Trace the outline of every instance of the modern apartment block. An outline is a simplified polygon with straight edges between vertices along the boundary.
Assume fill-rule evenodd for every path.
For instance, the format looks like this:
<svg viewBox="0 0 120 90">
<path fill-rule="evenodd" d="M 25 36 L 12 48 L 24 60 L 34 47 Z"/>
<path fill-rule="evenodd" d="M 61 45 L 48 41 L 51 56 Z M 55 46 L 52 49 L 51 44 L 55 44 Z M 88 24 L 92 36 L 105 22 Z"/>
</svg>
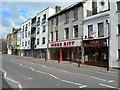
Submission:
<svg viewBox="0 0 120 90">
<path fill-rule="evenodd" d="M 31 44 L 31 32 L 32 34 L 31 28 L 32 26 L 31 25 L 32 19 L 30 19 L 28 20 L 23 23 L 22 22 L 21 29 L 21 43 L 20 48 L 21 46 L 21 53 L 20 51 L 21 56 L 32 56 L 33 54 L 32 55 Z"/>
<path fill-rule="evenodd" d="M 92 0 L 87 0 L 84 4 L 84 18 L 83 22 L 84 30 L 83 45 L 84 47 L 83 51 L 84 55 L 84 60 L 85 64 L 101 66 L 107 66 L 109 61 L 109 56 L 108 58 L 109 52 L 109 46 L 108 48 L 109 43 L 109 39 L 108 36 L 109 38 L 110 24 L 109 26 L 110 20 L 110 7 L 109 7 L 110 5 L 109 0 L 103 0 L 105 1 L 97 0 L 98 1 Z"/>
<path fill-rule="evenodd" d="M 83 6 L 82 2 L 77 2 L 79 3 L 76 3 L 62 10 L 60 10 L 60 6 L 56 6 L 56 14 L 55 14 L 48 18 L 49 28 L 48 26 L 49 31 L 48 36 L 49 36 L 48 53 L 48 59 L 51 60 L 69 61 L 77 62 L 81 60 L 82 60 L 82 56 L 81 43 L 82 39 L 81 39 L 83 36 Z"/>
<path fill-rule="evenodd" d="M 48 19 L 47 21 L 48 17 L 49 17 L 54 14 L 55 14 L 55 10 L 51 8 L 49 8 L 49 7 L 45 9 L 36 15 L 36 31 L 35 46 L 35 57 L 40 58 L 45 58 L 47 53 L 46 54 L 47 50 L 48 38 Z"/>
</svg>

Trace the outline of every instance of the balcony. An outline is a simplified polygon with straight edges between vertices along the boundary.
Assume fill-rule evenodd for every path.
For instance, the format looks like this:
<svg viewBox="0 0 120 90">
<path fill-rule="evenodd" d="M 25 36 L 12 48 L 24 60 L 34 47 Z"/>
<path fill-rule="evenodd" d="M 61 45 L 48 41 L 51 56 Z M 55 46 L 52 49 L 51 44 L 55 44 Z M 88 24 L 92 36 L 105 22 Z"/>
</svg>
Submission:
<svg viewBox="0 0 120 90">
<path fill-rule="evenodd" d="M 36 36 L 36 34 L 34 32 L 32 35 L 31 33 L 31 38 L 35 38 Z"/>
<path fill-rule="evenodd" d="M 36 23 L 34 23 L 30 26 L 32 27 L 36 27 Z"/>
</svg>

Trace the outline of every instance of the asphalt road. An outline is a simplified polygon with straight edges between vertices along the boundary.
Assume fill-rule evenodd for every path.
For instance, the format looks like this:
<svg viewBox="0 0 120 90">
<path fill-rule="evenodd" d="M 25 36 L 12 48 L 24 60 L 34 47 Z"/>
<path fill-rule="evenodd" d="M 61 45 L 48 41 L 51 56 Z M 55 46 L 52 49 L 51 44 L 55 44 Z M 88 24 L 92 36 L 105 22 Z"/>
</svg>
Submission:
<svg viewBox="0 0 120 90">
<path fill-rule="evenodd" d="M 3 55 L 2 58 L 2 71 L 4 74 L 4 76 L 3 76 L 10 86 L 14 88 L 116 88 L 114 89 L 118 88 L 118 75 L 110 73 L 106 73 L 94 71 L 86 70 L 78 68 L 69 67 L 61 64 L 50 63 L 42 61 L 38 61 L 30 59 L 26 59 L 21 57 L 17 57 L 9 55 Z"/>
</svg>

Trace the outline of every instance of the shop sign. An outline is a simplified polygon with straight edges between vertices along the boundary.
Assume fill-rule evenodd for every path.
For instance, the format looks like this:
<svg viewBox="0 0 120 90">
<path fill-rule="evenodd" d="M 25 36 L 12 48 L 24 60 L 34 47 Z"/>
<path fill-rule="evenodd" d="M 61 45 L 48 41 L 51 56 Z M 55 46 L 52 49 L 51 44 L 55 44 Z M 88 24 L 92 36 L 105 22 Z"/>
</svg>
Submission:
<svg viewBox="0 0 120 90">
<path fill-rule="evenodd" d="M 80 40 L 75 40 L 63 41 L 51 43 L 49 43 L 49 48 L 60 47 L 68 47 L 77 46 L 81 46 L 81 40 L 79 39 Z"/>
<path fill-rule="evenodd" d="M 102 40 L 98 39 L 100 40 L 90 40 L 84 41 L 84 46 L 88 46 L 86 47 L 91 46 L 107 46 L 107 39 L 100 39 Z"/>
</svg>

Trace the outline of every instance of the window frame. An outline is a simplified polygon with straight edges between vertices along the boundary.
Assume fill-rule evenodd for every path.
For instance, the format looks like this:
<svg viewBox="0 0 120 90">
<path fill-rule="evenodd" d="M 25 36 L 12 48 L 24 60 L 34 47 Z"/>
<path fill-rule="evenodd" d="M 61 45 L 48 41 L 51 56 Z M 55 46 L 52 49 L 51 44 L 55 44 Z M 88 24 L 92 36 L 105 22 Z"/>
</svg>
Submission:
<svg viewBox="0 0 120 90">
<path fill-rule="evenodd" d="M 92 37 L 91 36 L 90 31 L 92 31 L 93 33 L 93 25 L 88 25 L 88 38 Z M 90 26 L 92 29 L 92 30 L 90 30 Z"/>
<path fill-rule="evenodd" d="M 104 37 L 104 22 L 101 22 L 97 24 L 98 26 L 98 37 Z M 101 32 L 99 25 L 102 24 L 103 26 L 102 25 L 103 29 L 103 35 L 100 35 L 100 30 Z"/>
<path fill-rule="evenodd" d="M 42 37 L 42 44 L 45 44 L 45 37 Z"/>
<path fill-rule="evenodd" d="M 120 1 L 116 2 L 117 4 L 117 10 L 120 11 Z"/>
<path fill-rule="evenodd" d="M 39 45 L 39 38 L 37 38 L 37 45 Z"/>
<path fill-rule="evenodd" d="M 65 24 L 68 23 L 69 23 L 69 12 L 66 12 L 65 15 Z"/>
<path fill-rule="evenodd" d="M 78 25 L 74 25 L 76 26 L 73 26 L 74 30 L 74 38 L 77 38 L 78 36 Z M 77 31 L 77 37 L 76 34 L 76 29 Z"/>
<path fill-rule="evenodd" d="M 78 20 L 78 8 L 75 8 L 73 11 L 73 16 L 74 20 Z"/>
<path fill-rule="evenodd" d="M 51 41 L 53 41 L 53 32 L 51 32 Z"/>
</svg>

